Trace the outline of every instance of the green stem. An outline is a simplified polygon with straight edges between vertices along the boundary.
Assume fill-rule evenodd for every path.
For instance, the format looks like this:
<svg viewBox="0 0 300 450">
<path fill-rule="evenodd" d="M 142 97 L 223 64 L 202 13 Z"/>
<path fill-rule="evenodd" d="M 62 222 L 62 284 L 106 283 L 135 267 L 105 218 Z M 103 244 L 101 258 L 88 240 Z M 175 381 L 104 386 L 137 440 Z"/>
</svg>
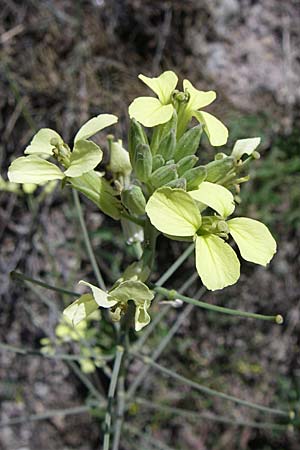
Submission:
<svg viewBox="0 0 300 450">
<path fill-rule="evenodd" d="M 71 415 L 80 414 L 91 411 L 91 406 L 78 406 L 74 407 L 65 409 L 61 409 L 46 411 L 44 413 L 28 415 L 28 416 L 15 417 L 5 422 L 0 423 L 0 428 L 8 427 L 32 421 L 36 421 L 45 420 L 58 416 L 64 416 Z M 99 407 L 99 402 L 98 405 Z"/>
<path fill-rule="evenodd" d="M 193 305 L 190 305 L 185 308 L 177 318 L 175 322 L 165 337 L 163 338 L 158 346 L 153 353 L 151 357 L 151 361 L 156 361 L 162 353 L 178 330 L 185 321 L 193 309 Z M 146 365 L 136 377 L 130 386 L 127 392 L 127 398 L 132 398 L 138 388 L 145 379 L 147 374 L 150 369 L 150 365 Z M 204 294 L 205 288 L 202 287 L 199 292 L 199 299 Z"/>
<path fill-rule="evenodd" d="M 159 411 L 166 413 L 179 415 L 197 422 L 201 419 L 210 420 L 215 422 L 224 423 L 235 427 L 240 426 L 247 427 L 264 429 L 281 430 L 287 430 L 288 424 L 278 424 L 270 422 L 253 422 L 241 420 L 236 420 L 223 416 L 219 416 L 208 412 L 204 412 L 200 413 L 199 412 L 181 408 L 173 407 L 166 405 L 149 401 L 145 399 L 141 398 L 136 398 L 132 404 L 136 403 L 147 408 Z"/>
<path fill-rule="evenodd" d="M 71 361 L 81 361 L 87 359 L 87 357 L 83 355 L 73 355 L 61 353 L 52 354 L 48 353 L 44 353 L 40 350 L 24 348 L 14 346 L 0 342 L 0 348 L 7 351 L 18 354 L 26 356 L 30 355 L 42 357 L 48 359 L 62 360 Z M 89 355 L 88 359 L 92 359 L 92 360 L 101 362 L 102 361 L 109 361 L 113 359 L 115 355 L 105 355 L 101 356 Z"/>
<path fill-rule="evenodd" d="M 154 361 L 150 358 L 136 353 L 132 353 L 134 356 L 155 369 L 172 378 L 183 383 L 188 386 L 205 394 L 217 397 L 234 402 L 240 405 L 255 409 L 264 412 L 272 414 L 286 417 L 290 417 L 290 411 L 275 409 L 244 400 L 238 398 L 213 389 L 209 388 L 180 375 L 173 371 L 162 366 Z"/>
<path fill-rule="evenodd" d="M 144 231 L 144 244 L 142 260 L 143 260 L 143 266 L 149 268 L 151 273 L 154 262 L 156 245 L 156 241 L 159 234 L 159 233 L 152 225 L 148 219 L 145 224 Z"/>
<path fill-rule="evenodd" d="M 9 274 L 12 279 L 17 279 L 38 285 L 47 289 L 50 290 L 63 294 L 79 297 L 81 296 L 81 294 L 68 290 L 51 285 L 45 282 L 40 281 L 25 275 L 19 272 L 13 271 Z"/>
<path fill-rule="evenodd" d="M 110 382 L 108 393 L 108 402 L 107 411 L 105 417 L 105 428 L 103 446 L 103 450 L 109 450 L 110 441 L 111 427 L 111 420 L 113 401 L 117 384 L 123 355 L 124 351 L 124 348 L 118 345 L 116 351 L 116 356 L 113 368 L 112 376 Z"/>
<path fill-rule="evenodd" d="M 121 436 L 123 422 L 124 418 L 125 406 L 125 398 L 124 385 L 125 381 L 124 378 L 124 374 L 120 376 L 118 384 L 117 406 L 117 417 L 114 436 L 112 450 L 118 450 L 119 448 Z"/>
<path fill-rule="evenodd" d="M 156 285 L 152 285 L 151 289 L 170 300 L 173 300 L 177 298 L 187 303 L 192 304 L 201 308 L 213 311 L 234 316 L 250 318 L 257 319 L 274 322 L 278 324 L 282 324 L 283 320 L 282 316 L 278 314 L 274 316 L 263 315 L 239 310 L 232 309 L 211 304 L 191 298 L 183 295 L 174 290 L 169 290 L 165 288 Z"/>
<path fill-rule="evenodd" d="M 156 286 L 162 286 L 173 274 L 183 263 L 186 259 L 190 256 L 194 249 L 194 244 L 190 244 L 187 248 L 180 256 L 169 268 L 159 279 L 156 283 Z"/>
<path fill-rule="evenodd" d="M 98 266 L 94 252 L 91 243 L 88 233 L 83 214 L 78 193 L 75 189 L 72 189 L 75 206 L 78 217 L 82 231 L 84 241 L 89 258 L 96 278 L 98 284 L 101 289 L 106 290 L 106 287 L 102 275 Z"/>
</svg>

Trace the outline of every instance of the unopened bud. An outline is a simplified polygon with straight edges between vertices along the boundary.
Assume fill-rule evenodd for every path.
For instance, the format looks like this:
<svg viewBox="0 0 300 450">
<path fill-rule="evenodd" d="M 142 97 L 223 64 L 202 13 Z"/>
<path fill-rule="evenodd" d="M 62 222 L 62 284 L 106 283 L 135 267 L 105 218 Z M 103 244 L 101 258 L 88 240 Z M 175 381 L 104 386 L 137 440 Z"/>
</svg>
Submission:
<svg viewBox="0 0 300 450">
<path fill-rule="evenodd" d="M 158 148 L 158 152 L 165 160 L 166 161 L 170 160 L 173 156 L 175 151 L 176 145 L 176 134 L 175 130 L 171 130 L 164 138 L 160 143 Z"/>
<path fill-rule="evenodd" d="M 175 161 L 177 162 L 186 156 L 195 154 L 199 146 L 201 136 L 202 132 L 202 125 L 198 125 L 188 130 L 188 131 L 183 134 L 177 143 L 175 151 L 174 156 Z"/>
<path fill-rule="evenodd" d="M 174 180 L 173 180 L 168 183 L 166 183 L 166 186 L 173 188 L 177 188 L 181 189 L 186 190 L 186 184 L 187 186 L 186 179 L 184 178 L 179 178 Z"/>
<path fill-rule="evenodd" d="M 193 155 L 189 155 L 181 159 L 177 164 L 177 170 L 178 176 L 183 176 L 185 172 L 186 172 L 194 167 L 197 162 L 199 158 L 197 156 Z"/>
<path fill-rule="evenodd" d="M 60 142 L 59 142 L 58 138 L 54 137 L 52 139 L 51 137 L 50 144 L 53 145 L 55 147 L 57 147 L 58 146 Z"/>
<path fill-rule="evenodd" d="M 112 173 L 117 175 L 120 174 L 124 176 L 128 176 L 132 171 L 132 167 L 130 162 L 129 153 L 123 148 L 121 139 L 120 141 L 114 142 L 110 142 L 110 157 L 109 168 Z"/>
<path fill-rule="evenodd" d="M 156 154 L 152 159 L 152 170 L 153 172 L 158 169 L 158 168 L 163 166 L 165 164 L 165 160 L 164 159 L 160 154 Z"/>
<path fill-rule="evenodd" d="M 131 163 L 134 168 L 135 153 L 136 155 L 137 148 L 139 144 L 148 144 L 148 142 L 147 137 L 141 124 L 134 119 L 132 119 L 130 125 L 128 141 L 128 149 Z"/>
<path fill-rule="evenodd" d="M 200 183 L 202 183 L 206 178 L 207 174 L 206 167 L 204 166 L 197 166 L 185 172 L 184 177 L 186 179 L 187 183 L 187 190 L 190 190 L 197 189 Z"/>
<path fill-rule="evenodd" d="M 254 151 L 252 154 L 252 157 L 257 160 L 260 159 L 260 153 L 258 151 Z"/>
<path fill-rule="evenodd" d="M 176 164 L 172 164 L 161 167 L 154 172 L 152 174 L 150 180 L 152 185 L 156 188 L 158 188 L 164 185 L 177 178 Z"/>
<path fill-rule="evenodd" d="M 228 173 L 234 166 L 234 158 L 230 157 L 226 157 L 219 160 L 216 160 L 209 163 L 205 166 L 207 170 L 207 174 L 206 181 L 214 183 L 218 182 L 220 180 L 225 177 Z"/>
<path fill-rule="evenodd" d="M 152 172 L 152 156 L 151 151 L 149 145 L 145 144 L 139 144 L 136 149 L 133 162 L 132 160 L 132 165 L 138 179 L 143 182 L 147 182 Z"/>
<path fill-rule="evenodd" d="M 127 209 L 128 209 L 130 213 L 136 215 L 140 215 L 145 213 L 146 201 L 142 191 L 140 187 L 136 185 L 131 185 L 128 189 L 124 189 L 121 194 L 121 198 L 122 202 Z"/>
</svg>

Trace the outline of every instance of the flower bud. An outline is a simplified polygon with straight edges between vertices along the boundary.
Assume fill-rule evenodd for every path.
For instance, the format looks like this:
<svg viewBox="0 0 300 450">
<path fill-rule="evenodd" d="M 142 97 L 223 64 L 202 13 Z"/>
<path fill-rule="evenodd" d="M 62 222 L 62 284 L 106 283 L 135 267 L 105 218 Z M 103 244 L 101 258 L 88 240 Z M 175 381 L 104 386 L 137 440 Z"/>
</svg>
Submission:
<svg viewBox="0 0 300 450">
<path fill-rule="evenodd" d="M 234 158 L 230 157 L 226 157 L 226 158 L 216 160 L 209 163 L 205 166 L 207 170 L 207 174 L 206 181 L 215 183 L 217 182 L 226 176 L 230 170 L 234 167 Z"/>
<path fill-rule="evenodd" d="M 182 176 L 185 172 L 193 168 L 197 162 L 199 158 L 194 155 L 190 155 L 181 159 L 177 164 L 177 170 L 178 176 Z"/>
<path fill-rule="evenodd" d="M 130 125 L 128 140 L 128 147 L 130 159 L 132 166 L 134 166 L 134 161 L 137 148 L 138 144 L 148 144 L 148 140 L 146 135 L 141 124 L 134 119 L 132 119 Z"/>
<path fill-rule="evenodd" d="M 156 188 L 158 188 L 164 185 L 177 178 L 176 164 L 170 164 L 165 166 L 161 167 L 154 172 L 152 174 L 150 180 L 151 184 Z"/>
<path fill-rule="evenodd" d="M 165 164 L 165 160 L 164 159 L 160 154 L 157 154 L 153 157 L 152 162 L 152 170 L 153 172 L 157 169 Z"/>
<path fill-rule="evenodd" d="M 206 168 L 205 166 L 198 166 L 196 167 L 191 169 L 186 172 L 185 171 L 184 178 L 186 179 L 187 183 L 187 188 L 188 192 L 190 190 L 197 189 L 200 183 L 202 183 L 206 178 L 207 173 Z"/>
<path fill-rule="evenodd" d="M 174 108 L 173 114 L 170 120 L 164 124 L 163 124 L 156 128 L 154 132 L 153 133 L 151 141 L 151 150 L 153 155 L 156 155 L 157 152 L 160 144 L 163 140 L 169 133 L 172 129 L 176 134 L 177 124 L 177 113 L 175 109 Z"/>
<path fill-rule="evenodd" d="M 135 171 L 136 175 L 139 180 L 143 182 L 147 182 L 152 172 L 152 156 L 150 146 L 146 144 L 138 144 L 136 148 L 134 158 L 132 162 L 132 165 Z"/>
<path fill-rule="evenodd" d="M 124 176 L 129 176 L 132 170 L 132 167 L 130 163 L 129 154 L 122 146 L 122 141 L 118 140 L 117 142 L 110 141 L 110 157 L 109 168 L 112 173 L 116 175 L 120 174 Z"/>
<path fill-rule="evenodd" d="M 190 155 L 194 155 L 198 149 L 202 132 L 202 125 L 197 125 L 184 133 L 181 137 L 177 143 L 174 155 L 174 158 L 176 162 L 180 160 L 184 157 Z"/>
<path fill-rule="evenodd" d="M 176 134 L 175 130 L 171 130 L 160 143 L 159 146 L 158 151 L 159 153 L 164 159 L 166 161 L 170 160 L 173 156 L 175 151 L 176 145 Z"/>
<path fill-rule="evenodd" d="M 131 185 L 128 189 L 124 189 L 121 194 L 121 198 L 122 202 L 127 209 L 128 209 L 130 213 L 136 215 L 140 215 L 145 213 L 146 201 L 142 191 L 140 187 L 136 185 Z"/>
<path fill-rule="evenodd" d="M 179 188 L 185 190 L 186 190 L 187 183 L 185 178 L 180 178 L 173 180 L 166 184 L 166 186 L 173 188 Z"/>
</svg>

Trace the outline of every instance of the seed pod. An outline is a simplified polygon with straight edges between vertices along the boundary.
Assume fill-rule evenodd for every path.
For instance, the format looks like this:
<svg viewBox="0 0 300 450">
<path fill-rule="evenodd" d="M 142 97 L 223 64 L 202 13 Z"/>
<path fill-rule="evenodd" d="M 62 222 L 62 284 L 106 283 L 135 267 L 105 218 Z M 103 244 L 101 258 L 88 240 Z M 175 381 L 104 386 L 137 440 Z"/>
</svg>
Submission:
<svg viewBox="0 0 300 450">
<path fill-rule="evenodd" d="M 150 180 L 152 185 L 156 188 L 157 188 L 164 185 L 177 178 L 176 164 L 172 164 L 158 168 L 155 172 L 152 173 Z"/>
<path fill-rule="evenodd" d="M 136 148 L 133 163 L 133 167 L 137 177 L 140 181 L 145 182 L 148 180 L 152 172 L 152 156 L 150 146 L 146 144 L 138 144 Z"/>
<path fill-rule="evenodd" d="M 234 167 L 234 158 L 230 156 L 222 159 L 216 160 L 209 163 L 205 166 L 207 170 L 207 174 L 206 181 L 212 182 L 215 183 L 217 182 L 226 176 L 229 171 Z"/>
<path fill-rule="evenodd" d="M 186 172 L 185 171 L 184 178 L 186 179 L 187 183 L 187 190 L 190 190 L 197 189 L 200 183 L 204 181 L 206 178 L 207 173 L 206 168 L 205 166 L 198 166 L 194 168 L 193 168 Z"/>
<path fill-rule="evenodd" d="M 187 183 L 185 178 L 179 178 L 174 180 L 173 180 L 166 184 L 166 186 L 173 188 L 178 188 L 186 190 Z"/>
<path fill-rule="evenodd" d="M 176 162 L 180 160 L 184 157 L 190 155 L 194 155 L 198 149 L 202 132 L 202 125 L 198 125 L 186 131 L 177 143 L 174 155 L 174 158 Z"/>
<path fill-rule="evenodd" d="M 152 170 L 153 172 L 165 164 L 165 160 L 164 159 L 161 155 L 157 154 L 154 157 L 153 155 L 152 164 Z"/>
<path fill-rule="evenodd" d="M 122 202 L 127 209 L 128 209 L 131 214 L 140 215 L 145 213 L 146 201 L 142 191 L 140 187 L 136 185 L 132 185 L 127 189 L 122 190 L 121 194 L 121 198 Z"/>
<path fill-rule="evenodd" d="M 176 145 L 176 134 L 175 130 L 171 130 L 164 138 L 160 143 L 158 148 L 158 152 L 165 160 L 166 161 L 170 160 L 173 156 L 175 151 Z"/>
<path fill-rule="evenodd" d="M 131 119 L 130 127 L 129 129 L 128 144 L 128 148 L 131 164 L 133 165 L 138 144 L 148 144 L 148 140 L 143 128 L 141 124 L 134 119 Z"/>
<path fill-rule="evenodd" d="M 194 155 L 190 155 L 181 159 L 177 164 L 177 170 L 178 176 L 182 176 L 185 172 L 193 168 L 197 162 L 199 158 Z"/>
<path fill-rule="evenodd" d="M 153 156 L 157 153 L 159 146 L 162 141 L 171 130 L 174 130 L 176 134 L 177 124 L 177 113 L 175 109 L 171 118 L 168 122 L 167 122 L 155 128 L 152 135 L 151 144 L 151 149 Z"/>
</svg>

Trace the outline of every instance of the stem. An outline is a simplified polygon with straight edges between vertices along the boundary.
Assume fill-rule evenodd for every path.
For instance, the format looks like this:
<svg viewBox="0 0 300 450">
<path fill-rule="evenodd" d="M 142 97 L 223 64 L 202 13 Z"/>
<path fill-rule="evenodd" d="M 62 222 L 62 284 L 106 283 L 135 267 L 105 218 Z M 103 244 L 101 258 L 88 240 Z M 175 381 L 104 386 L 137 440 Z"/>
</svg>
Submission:
<svg viewBox="0 0 300 450">
<path fill-rule="evenodd" d="M 149 268 L 151 273 L 153 265 L 155 256 L 156 241 L 159 234 L 159 233 L 152 225 L 148 219 L 145 224 L 144 231 L 144 244 L 142 260 L 143 260 L 143 266 Z"/>
<path fill-rule="evenodd" d="M 95 361 L 109 361 L 113 359 L 115 355 L 105 355 L 101 356 L 89 355 L 88 357 L 83 355 L 73 355 L 61 353 L 51 354 L 44 353 L 39 350 L 34 349 L 22 348 L 3 343 L 0 342 L 0 348 L 7 351 L 26 356 L 30 355 L 37 356 L 45 358 L 58 360 L 75 361 L 79 361 L 87 359 L 92 359 Z"/>
<path fill-rule="evenodd" d="M 151 361 L 156 361 L 167 346 L 172 338 L 184 322 L 193 309 L 193 305 L 189 305 L 183 310 L 167 334 L 162 340 L 156 349 L 153 353 L 151 357 Z M 144 381 L 147 374 L 150 369 L 150 365 L 145 366 L 137 376 L 130 386 L 127 392 L 127 398 L 132 398 L 139 386 Z M 199 299 L 204 293 L 206 288 L 201 288 L 199 294 Z"/>
<path fill-rule="evenodd" d="M 264 412 L 272 414 L 286 417 L 290 417 L 290 411 L 275 409 L 244 400 L 238 398 L 213 389 L 209 388 L 180 375 L 173 371 L 162 366 L 154 361 L 150 358 L 136 353 L 132 353 L 134 356 L 155 369 L 167 375 L 172 378 L 177 380 L 192 388 L 201 392 L 208 395 L 214 396 L 237 403 L 238 404 Z"/>
<path fill-rule="evenodd" d="M 78 217 L 82 231 L 84 241 L 89 258 L 99 287 L 103 290 L 106 290 L 106 288 L 102 275 L 98 266 L 94 252 L 91 243 L 88 233 L 83 214 L 78 193 L 75 189 L 72 189 L 75 206 Z"/>
<path fill-rule="evenodd" d="M 232 309 L 211 304 L 191 298 L 183 295 L 174 290 L 169 290 L 165 288 L 155 285 L 150 288 L 159 294 L 173 301 L 176 298 L 180 299 L 185 302 L 208 310 L 225 314 L 242 317 L 251 318 L 274 322 L 278 324 L 282 324 L 283 320 L 282 316 L 278 314 L 274 316 L 263 315 L 239 310 Z"/>
<path fill-rule="evenodd" d="M 112 406 L 119 374 L 122 359 L 124 351 L 124 348 L 118 345 L 116 351 L 116 356 L 113 368 L 112 376 L 110 382 L 108 393 L 108 402 L 107 411 L 105 417 L 105 429 L 103 446 L 103 450 L 109 450 L 110 441 L 111 425 Z"/>
<path fill-rule="evenodd" d="M 38 285 L 47 289 L 50 290 L 64 294 L 79 297 L 81 296 L 81 294 L 61 288 L 51 285 L 45 282 L 40 281 L 25 275 L 19 272 L 13 271 L 11 272 L 10 273 L 10 277 L 13 279 L 17 279 Z"/>
<path fill-rule="evenodd" d="M 44 420 L 57 416 L 64 416 L 71 415 L 80 414 L 91 411 L 91 406 L 77 406 L 72 408 L 52 410 L 39 414 L 34 414 L 26 416 L 16 417 L 11 419 L 6 422 L 0 423 L 0 428 L 2 428 L 10 426 L 17 425 L 31 421 L 35 421 Z"/>
<path fill-rule="evenodd" d="M 141 398 L 136 398 L 135 402 L 132 404 L 136 403 L 147 408 L 156 410 L 171 414 L 177 414 L 197 422 L 201 419 L 209 420 L 221 423 L 225 423 L 234 426 L 242 426 L 246 427 L 266 429 L 281 430 L 286 430 L 289 424 L 278 424 L 270 422 L 255 422 L 240 420 L 235 420 L 224 416 L 220 416 L 206 412 L 199 413 L 199 412 L 181 408 L 173 407 L 166 405 L 149 401 L 145 399 Z"/>
<path fill-rule="evenodd" d="M 192 253 L 194 249 L 194 244 L 191 244 L 169 268 L 159 279 L 156 283 L 156 286 L 162 286 L 173 274 Z"/>
<path fill-rule="evenodd" d="M 118 387 L 117 408 L 117 417 L 115 431 L 112 450 L 118 450 L 119 448 L 120 441 L 123 422 L 124 416 L 125 406 L 124 379 L 124 375 L 121 375 L 119 379 Z"/>
</svg>

